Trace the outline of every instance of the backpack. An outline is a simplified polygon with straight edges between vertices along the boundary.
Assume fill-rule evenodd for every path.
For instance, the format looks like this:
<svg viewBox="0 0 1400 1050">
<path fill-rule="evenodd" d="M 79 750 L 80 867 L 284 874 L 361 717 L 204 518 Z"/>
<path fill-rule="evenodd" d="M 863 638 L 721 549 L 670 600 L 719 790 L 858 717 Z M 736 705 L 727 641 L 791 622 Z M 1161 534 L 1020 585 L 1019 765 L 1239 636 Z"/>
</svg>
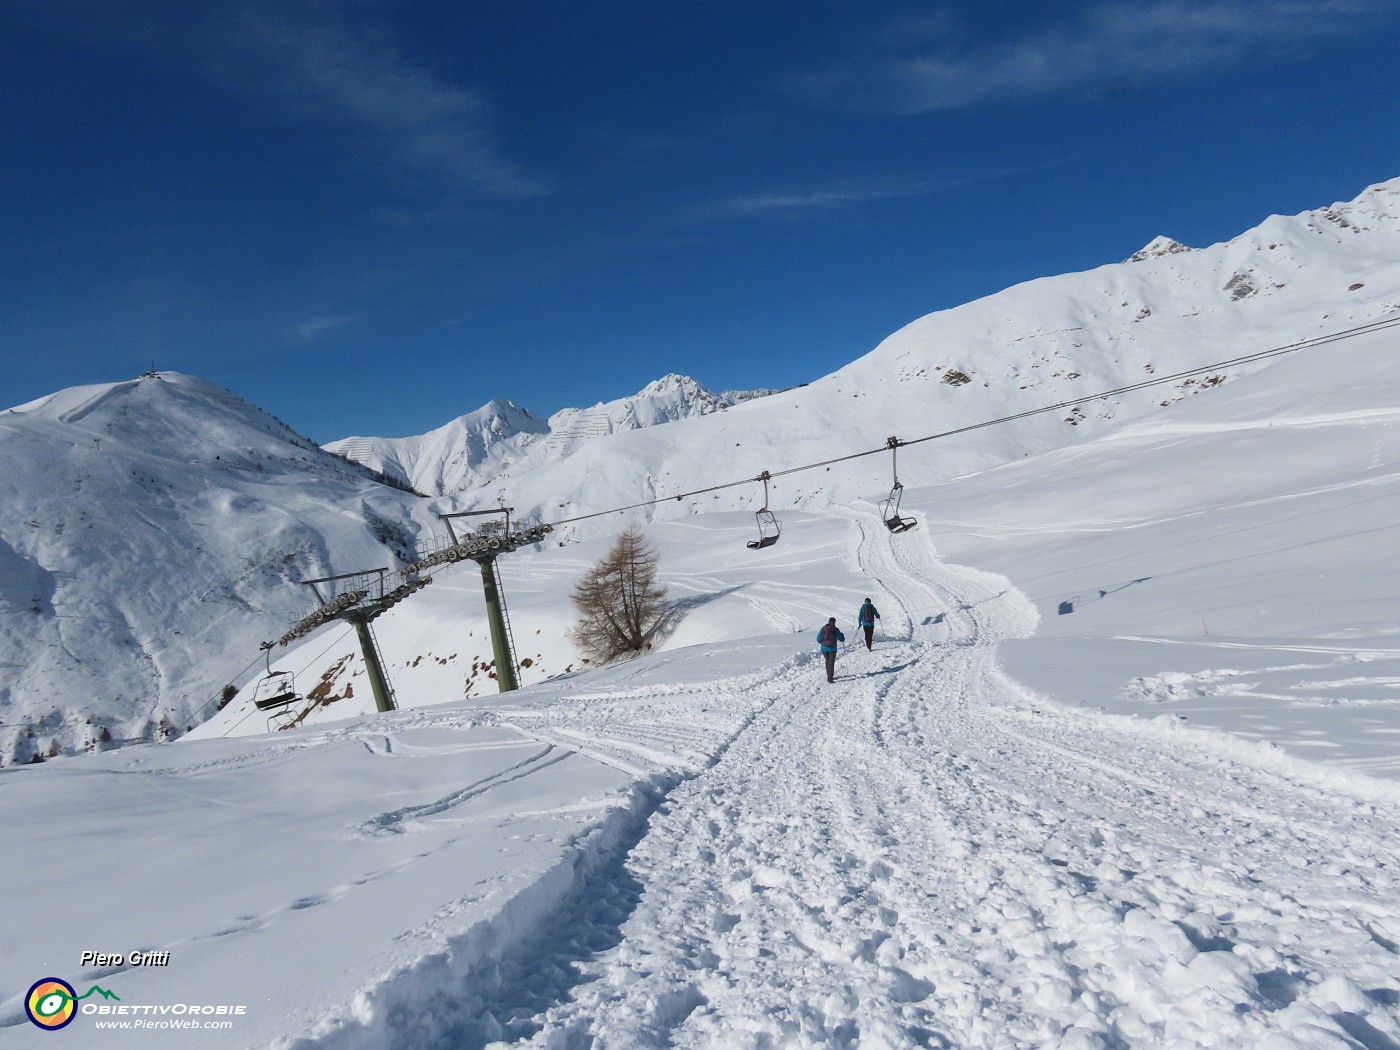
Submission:
<svg viewBox="0 0 1400 1050">
<path fill-rule="evenodd" d="M 837 631 L 836 625 L 828 624 L 824 625 L 819 634 L 819 642 L 823 645 L 832 646 L 836 645 Z"/>
</svg>

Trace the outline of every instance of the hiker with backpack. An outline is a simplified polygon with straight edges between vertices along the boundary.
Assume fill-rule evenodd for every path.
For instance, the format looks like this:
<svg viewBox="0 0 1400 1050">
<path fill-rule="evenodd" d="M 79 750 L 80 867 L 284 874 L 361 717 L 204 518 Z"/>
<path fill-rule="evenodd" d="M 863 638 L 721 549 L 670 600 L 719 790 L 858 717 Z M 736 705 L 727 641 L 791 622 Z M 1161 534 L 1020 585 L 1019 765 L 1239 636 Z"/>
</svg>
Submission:
<svg viewBox="0 0 1400 1050">
<path fill-rule="evenodd" d="M 831 617 L 826 625 L 819 630 L 817 638 L 820 650 L 824 659 L 828 683 L 834 682 L 834 675 L 836 656 L 839 644 L 845 641 L 844 635 L 837 626 L 835 617 Z"/>
<path fill-rule="evenodd" d="M 873 637 L 874 621 L 880 619 L 880 614 L 868 596 L 859 610 L 857 621 L 859 625 L 863 630 L 868 651 L 873 649 Z"/>
</svg>

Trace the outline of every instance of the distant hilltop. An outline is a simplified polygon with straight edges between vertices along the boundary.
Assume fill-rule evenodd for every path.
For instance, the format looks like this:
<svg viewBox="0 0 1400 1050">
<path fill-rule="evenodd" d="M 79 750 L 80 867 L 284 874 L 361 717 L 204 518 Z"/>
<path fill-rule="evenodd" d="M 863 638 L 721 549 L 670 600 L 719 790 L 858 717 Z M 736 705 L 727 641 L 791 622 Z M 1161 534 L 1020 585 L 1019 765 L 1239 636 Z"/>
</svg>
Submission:
<svg viewBox="0 0 1400 1050">
<path fill-rule="evenodd" d="M 401 438 L 349 437 L 326 444 L 325 449 L 366 466 L 425 495 L 436 496 L 468 491 L 512 475 L 525 462 L 532 468 L 548 460 L 567 458 L 587 442 L 609 435 L 704 416 L 777 392 L 773 390 L 727 391 L 716 395 L 691 377 L 670 373 L 646 385 L 636 394 L 586 408 L 564 408 L 545 420 L 508 400 L 497 399 L 426 434 Z"/>
</svg>

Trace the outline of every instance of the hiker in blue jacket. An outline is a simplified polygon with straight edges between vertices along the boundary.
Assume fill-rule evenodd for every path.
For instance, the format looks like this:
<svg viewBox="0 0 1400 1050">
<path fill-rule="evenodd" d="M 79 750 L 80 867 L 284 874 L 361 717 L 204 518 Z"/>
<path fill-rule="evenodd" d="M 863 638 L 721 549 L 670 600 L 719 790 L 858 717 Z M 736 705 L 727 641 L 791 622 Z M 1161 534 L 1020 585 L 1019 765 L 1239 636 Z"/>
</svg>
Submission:
<svg viewBox="0 0 1400 1050">
<path fill-rule="evenodd" d="M 868 596 L 859 610 L 857 621 L 864 632 L 865 639 L 868 651 L 873 649 L 873 637 L 874 621 L 880 619 L 880 614 Z"/>
<path fill-rule="evenodd" d="M 839 644 L 845 641 L 844 635 L 836 625 L 836 617 L 831 617 L 826 625 L 819 630 L 817 638 L 824 659 L 827 678 L 828 683 L 834 682 L 835 662 Z"/>
</svg>

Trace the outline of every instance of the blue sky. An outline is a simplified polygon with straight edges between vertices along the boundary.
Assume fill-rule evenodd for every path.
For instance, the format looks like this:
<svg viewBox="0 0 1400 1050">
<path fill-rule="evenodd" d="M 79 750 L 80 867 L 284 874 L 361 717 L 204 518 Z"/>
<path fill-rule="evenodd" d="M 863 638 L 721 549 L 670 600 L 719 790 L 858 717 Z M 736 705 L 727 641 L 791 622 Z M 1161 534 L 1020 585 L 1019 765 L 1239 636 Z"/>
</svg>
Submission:
<svg viewBox="0 0 1400 1050">
<path fill-rule="evenodd" d="M 315 438 L 421 433 L 499 396 L 543 414 L 621 396 L 672 370 L 716 389 L 793 386 L 844 365 L 910 320 L 1031 278 L 1117 262 L 1160 233 L 1199 246 L 1232 237 L 1267 216 L 1327 205 L 1400 173 L 1400 10 L 1392 0 L 1167 0 L 1160 2 L 891 4 L 842 0 L 575 2 L 568 0 L 226 0 L 202 5 L 179 0 L 2 0 L 0 29 L 0 404 L 14 405 L 68 385 L 133 377 L 152 365 L 209 376 Z"/>
</svg>

